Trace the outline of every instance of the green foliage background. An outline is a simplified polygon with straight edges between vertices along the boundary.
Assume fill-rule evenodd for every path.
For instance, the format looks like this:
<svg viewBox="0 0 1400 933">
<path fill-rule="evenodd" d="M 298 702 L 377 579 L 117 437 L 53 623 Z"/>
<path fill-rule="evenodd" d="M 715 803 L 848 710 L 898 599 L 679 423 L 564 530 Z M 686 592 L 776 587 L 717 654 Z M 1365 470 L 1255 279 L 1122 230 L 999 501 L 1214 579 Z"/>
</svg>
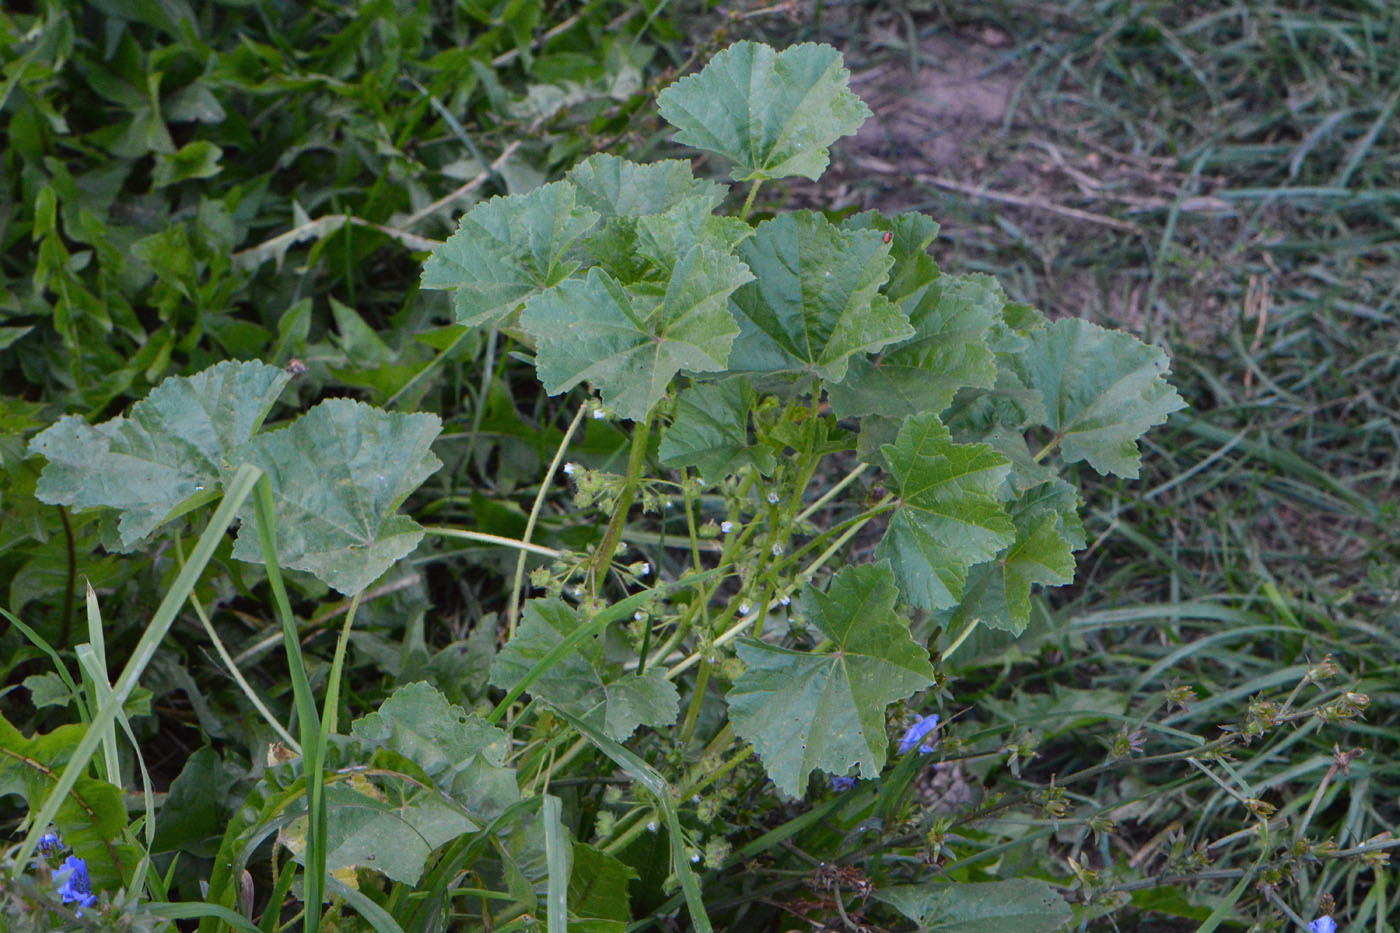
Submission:
<svg viewBox="0 0 1400 933">
<path fill-rule="evenodd" d="M 1092 466 L 1143 473 L 1140 485 L 1079 472 L 1089 505 L 1082 528 L 1061 500 L 1011 516 L 1016 534 L 1092 545 L 1078 583 L 1048 600 L 1007 595 L 1032 583 L 1064 583 L 1067 560 L 1005 560 L 1001 574 L 972 571 L 962 603 L 1011 632 L 980 628 L 959 645 L 933 696 L 961 715 L 945 733 L 938 772 L 900 761 L 859 806 L 833 794 L 806 808 L 773 803 L 756 762 L 643 760 L 620 744 L 638 717 L 621 701 L 576 722 L 546 719 L 535 764 L 579 754 L 565 739 L 588 734 L 587 770 L 550 786 L 598 831 L 616 818 L 628 844 L 573 845 L 573 866 L 559 863 L 547 803 L 520 801 L 493 731 L 493 626 L 516 557 L 478 542 L 433 539 L 359 610 L 347 660 L 343 738 L 327 749 L 327 766 L 373 762 L 376 780 L 329 786 L 333 867 L 366 867 L 365 836 L 393 840 L 397 864 L 433 868 L 427 826 L 519 827 L 470 881 L 510 893 L 504 913 L 544 915 L 550 871 L 568 881 L 568 902 L 588 930 L 680 906 L 663 866 L 678 855 L 640 814 L 659 770 L 731 766 L 694 811 L 666 813 L 696 839 L 715 921 L 735 929 L 839 926 L 845 912 L 930 929 L 1059 927 L 1067 901 L 1086 925 L 1244 929 L 1328 914 L 1379 931 L 1399 914 L 1385 835 L 1396 823 L 1396 556 L 1392 525 L 1396 431 L 1394 294 L 1383 271 L 1397 260 L 1387 168 L 1395 158 L 1396 12 L 1382 3 L 1237 5 L 1203 14 L 1168 4 L 907 4 L 908 30 L 1005 30 L 1034 69 L 1023 93 L 1031 114 L 1056 124 L 1053 108 L 1065 99 L 1088 101 L 1073 132 L 1171 164 L 1250 219 L 1228 231 L 1178 208 L 1147 215 L 1091 204 L 1145 230 L 1141 239 L 1080 237 L 1033 215 L 920 189 L 928 212 L 970 229 L 936 252 L 949 270 L 982 269 L 1005 281 L 1014 300 L 1064 311 L 1063 269 L 1137 275 L 1175 308 L 1204 295 L 1243 303 L 1249 278 L 1274 275 L 1275 306 L 1209 341 L 1164 327 L 1193 408 L 1150 443 L 1142 462 L 1124 449 Z M 327 396 L 351 394 L 392 411 L 441 411 L 445 468 L 408 511 L 438 522 L 521 538 L 536 478 L 561 440 L 572 412 L 485 333 L 444 322 L 499 313 L 499 295 L 464 309 L 456 295 L 418 289 L 421 261 L 473 203 L 495 194 L 548 191 L 543 183 L 594 151 L 673 156 L 652 111 L 656 90 L 709 57 L 729 36 L 761 30 L 835 42 L 853 60 L 882 61 L 905 29 L 876 4 L 826 4 L 825 18 L 693 18 L 699 11 L 662 4 L 376 1 L 353 5 L 36 3 L 0 12 L 0 625 L 7 744 L 55 768 L 97 702 L 66 683 L 17 623 L 23 619 L 77 671 L 85 579 L 97 590 L 110 659 L 125 658 L 186 555 L 168 545 L 138 558 L 121 554 L 123 529 L 100 515 L 42 505 L 30 439 L 65 413 L 96 423 L 128 410 L 165 377 L 242 359 L 296 372 L 271 428 Z M 269 738 L 188 609 L 126 709 L 158 790 L 168 789 L 156 852 L 179 852 L 170 897 L 195 901 L 209 872 L 305 794 L 298 767 L 266 759 Z M 976 276 L 909 315 L 918 333 L 828 398 L 838 415 L 865 417 L 898 399 L 904 416 L 951 399 L 952 388 L 900 377 L 924 365 L 991 380 L 991 360 L 950 356 L 938 308 L 990 301 Z M 235 560 L 231 536 L 196 592 L 240 666 L 286 722 L 293 704 L 260 567 Z M 752 384 L 685 389 L 677 409 L 700 427 L 661 439 L 660 462 L 711 477 L 741 466 L 775 469 L 734 418 L 752 405 Z M 308 679 L 320 696 L 331 681 L 333 635 L 348 608 L 324 583 L 292 574 Z M 613 421 L 586 419 L 573 442 L 580 462 L 596 472 L 622 471 L 626 434 Z M 82 836 L 85 816 L 66 806 L 54 822 L 109 883 L 136 850 Z M 531 696 L 556 697 L 594 675 L 606 698 L 618 647 L 602 636 L 561 684 L 537 683 Z M 305 845 L 306 821 L 288 819 L 280 871 L 254 863 L 258 901 L 291 885 L 285 855 Z M 45 784 L 34 771 L 0 767 L 6 828 Z M 776 343 L 753 369 L 836 374 L 846 361 L 808 358 Z M 559 643 L 561 621 L 526 611 L 517 648 L 537 659 Z M 964 887 L 899 885 L 892 866 L 927 859 Z M 814 167 L 759 145 L 733 177 Z M 25 874 L 0 896 L 0 910 L 53 897 Z M 891 451 L 891 482 L 902 483 L 896 420 L 861 452 Z M 771 686 L 761 681 L 761 642 L 743 646 L 757 709 Z M 544 526 L 541 537 L 564 549 L 591 536 L 565 521 Z M 432 928 L 431 897 L 396 912 L 405 928 Z M 632 547 L 659 547 L 680 525 L 630 529 Z M 566 272 L 525 268 L 511 303 Z M 1191 741 L 1213 753 L 1223 725 L 1242 737 L 1225 750 L 1186 760 Z M 478 864 L 469 844 L 448 845 L 443 864 Z M 116 766 L 128 788 L 141 786 L 138 766 L 123 754 Z M 559 359 L 551 392 L 581 376 Z M 439 805 L 455 792 L 481 801 L 479 810 Z M 524 326 L 540 336 L 552 327 L 544 306 Z"/>
</svg>

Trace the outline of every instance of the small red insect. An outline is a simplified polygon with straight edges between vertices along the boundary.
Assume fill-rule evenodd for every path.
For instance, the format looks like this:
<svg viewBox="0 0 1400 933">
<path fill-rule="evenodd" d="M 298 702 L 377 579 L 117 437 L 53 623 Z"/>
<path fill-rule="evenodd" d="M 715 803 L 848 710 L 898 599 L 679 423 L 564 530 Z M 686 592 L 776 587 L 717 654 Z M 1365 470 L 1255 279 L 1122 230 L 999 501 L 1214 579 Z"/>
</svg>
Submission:
<svg viewBox="0 0 1400 933">
<path fill-rule="evenodd" d="M 883 242 L 887 244 L 891 242 L 892 238 L 892 231 L 886 231 L 883 236 Z"/>
</svg>

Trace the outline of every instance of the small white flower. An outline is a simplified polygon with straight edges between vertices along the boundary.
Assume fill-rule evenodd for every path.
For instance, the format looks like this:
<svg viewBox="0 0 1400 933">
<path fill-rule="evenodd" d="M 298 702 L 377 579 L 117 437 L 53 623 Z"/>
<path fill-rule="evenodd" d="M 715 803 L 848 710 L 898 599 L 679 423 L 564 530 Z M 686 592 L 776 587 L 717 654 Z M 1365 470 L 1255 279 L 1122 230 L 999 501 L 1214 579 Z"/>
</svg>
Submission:
<svg viewBox="0 0 1400 933">
<path fill-rule="evenodd" d="M 749 614 L 751 610 L 751 606 L 746 602 L 739 604 L 738 610 L 740 615 L 745 615 Z"/>
<path fill-rule="evenodd" d="M 633 617 L 635 621 L 641 622 L 645 621 L 647 617 L 645 612 L 638 611 L 634 613 Z"/>
<path fill-rule="evenodd" d="M 608 412 L 605 408 L 599 407 L 592 412 L 592 416 L 594 420 L 601 420 L 607 417 Z"/>
<path fill-rule="evenodd" d="M 770 491 L 766 496 L 768 503 L 772 504 L 776 504 L 779 502 L 780 498 L 777 492 Z"/>
<path fill-rule="evenodd" d="M 577 598 L 583 597 L 584 593 L 584 589 L 580 586 L 574 586 L 570 591 L 571 595 Z"/>
<path fill-rule="evenodd" d="M 577 469 L 577 465 L 573 462 L 568 462 L 562 468 L 564 475 L 573 475 Z"/>
<path fill-rule="evenodd" d="M 778 557 L 782 555 L 784 550 L 782 543 L 774 543 L 771 548 L 771 552 L 774 557 Z"/>
<path fill-rule="evenodd" d="M 730 520 L 722 521 L 719 527 L 721 532 L 726 534 L 732 532 L 734 525 Z"/>
<path fill-rule="evenodd" d="M 701 857 L 699 853 L 692 853 L 689 860 L 693 863 L 698 863 Z"/>
<path fill-rule="evenodd" d="M 788 606 L 791 601 L 789 596 L 785 595 L 780 597 L 779 601 L 782 606 Z"/>
<path fill-rule="evenodd" d="M 657 823 L 654 821 L 650 821 L 647 825 L 648 832 L 656 833 L 657 829 Z"/>
</svg>

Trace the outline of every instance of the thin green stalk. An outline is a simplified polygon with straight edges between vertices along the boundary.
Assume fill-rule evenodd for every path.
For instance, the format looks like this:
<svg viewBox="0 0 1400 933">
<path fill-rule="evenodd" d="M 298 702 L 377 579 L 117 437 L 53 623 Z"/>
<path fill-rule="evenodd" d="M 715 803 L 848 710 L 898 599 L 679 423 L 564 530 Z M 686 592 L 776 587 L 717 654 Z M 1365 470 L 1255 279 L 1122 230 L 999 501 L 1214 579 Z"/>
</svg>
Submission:
<svg viewBox="0 0 1400 933">
<path fill-rule="evenodd" d="M 287 655 L 303 755 L 303 769 L 308 795 L 308 834 L 304 876 L 305 906 L 303 928 L 311 933 L 318 929 L 325 875 L 326 846 L 324 842 L 326 817 L 323 778 L 324 744 L 320 737 L 322 725 L 301 655 L 299 637 L 277 558 L 275 509 L 270 482 L 264 475 L 257 485 L 254 500 L 262 556 L 282 629 L 285 650 Z"/>
<path fill-rule="evenodd" d="M 94 713 L 92 721 L 45 800 L 32 814 L 29 830 L 17 851 L 13 864 L 20 872 L 29 865 L 41 836 L 47 831 L 57 812 L 87 768 L 109 724 L 113 723 L 175 620 L 177 614 L 233 522 L 238 510 L 262 474 L 256 467 L 246 464 L 239 467 L 225 489 L 224 497 L 192 552 L 190 561 L 180 572 L 161 602 L 107 698 Z"/>
<path fill-rule="evenodd" d="M 445 537 L 478 542 L 526 551 L 548 557 L 558 558 L 563 556 L 565 552 L 518 540 L 486 533 L 469 531 L 442 526 L 424 526 L 424 532 Z"/>
<path fill-rule="evenodd" d="M 189 598 L 190 603 L 214 647 L 215 651 L 246 698 L 278 736 L 295 754 L 301 755 L 301 746 L 274 716 L 241 673 L 216 630 L 196 593 L 192 591 Z M 175 535 L 175 547 L 177 559 L 182 567 L 186 561 L 180 536 Z"/>
<path fill-rule="evenodd" d="M 520 544 L 528 546 L 548 491 L 566 449 L 582 421 L 587 408 L 586 404 L 581 406 L 567 429 L 545 474 L 528 517 Z M 512 586 L 507 603 L 507 630 L 510 637 L 514 636 L 518 619 L 520 596 L 523 586 L 526 550 L 523 546 L 517 560 Z"/>
<path fill-rule="evenodd" d="M 692 738 L 707 689 L 712 666 L 708 659 L 702 659 L 687 712 L 678 736 L 678 744 L 682 747 L 686 746 Z"/>
<path fill-rule="evenodd" d="M 763 179 L 755 179 L 751 186 L 739 216 L 740 220 L 747 221 Z"/>
<path fill-rule="evenodd" d="M 635 422 L 626 476 L 609 524 L 596 553 L 589 573 L 593 594 L 596 598 L 601 581 L 609 570 L 631 507 L 635 499 L 644 466 L 650 430 L 650 421 Z"/>
</svg>

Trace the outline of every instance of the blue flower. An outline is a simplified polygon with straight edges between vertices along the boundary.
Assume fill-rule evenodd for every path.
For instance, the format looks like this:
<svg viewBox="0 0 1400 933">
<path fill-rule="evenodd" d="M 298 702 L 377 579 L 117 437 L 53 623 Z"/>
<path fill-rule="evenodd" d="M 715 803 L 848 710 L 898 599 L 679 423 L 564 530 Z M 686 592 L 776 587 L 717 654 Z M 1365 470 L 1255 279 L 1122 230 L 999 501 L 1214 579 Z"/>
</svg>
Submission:
<svg viewBox="0 0 1400 933">
<path fill-rule="evenodd" d="M 52 831 L 44 834 L 39 840 L 37 846 L 38 851 L 44 855 L 55 855 L 62 849 L 62 843 L 58 835 Z"/>
<path fill-rule="evenodd" d="M 850 776 L 832 776 L 829 781 L 829 785 L 832 790 L 838 792 L 842 792 L 850 790 L 855 787 L 857 782 L 855 778 Z"/>
<path fill-rule="evenodd" d="M 62 867 L 54 873 L 53 878 L 59 884 L 58 891 L 65 904 L 76 903 L 82 907 L 92 907 L 98 899 L 92 892 L 89 874 L 85 860 L 76 856 L 69 856 Z M 77 916 L 81 916 L 80 909 Z"/>
<path fill-rule="evenodd" d="M 1308 926 L 1309 933 L 1336 933 L 1337 925 L 1335 921 L 1327 914 L 1310 922 Z"/>
<path fill-rule="evenodd" d="M 922 741 L 927 735 L 938 727 L 940 719 L 936 713 L 921 718 L 908 728 L 899 742 L 898 749 L 900 754 L 907 753 L 917 745 L 921 754 L 931 754 L 934 750 L 933 745 Z"/>
</svg>

